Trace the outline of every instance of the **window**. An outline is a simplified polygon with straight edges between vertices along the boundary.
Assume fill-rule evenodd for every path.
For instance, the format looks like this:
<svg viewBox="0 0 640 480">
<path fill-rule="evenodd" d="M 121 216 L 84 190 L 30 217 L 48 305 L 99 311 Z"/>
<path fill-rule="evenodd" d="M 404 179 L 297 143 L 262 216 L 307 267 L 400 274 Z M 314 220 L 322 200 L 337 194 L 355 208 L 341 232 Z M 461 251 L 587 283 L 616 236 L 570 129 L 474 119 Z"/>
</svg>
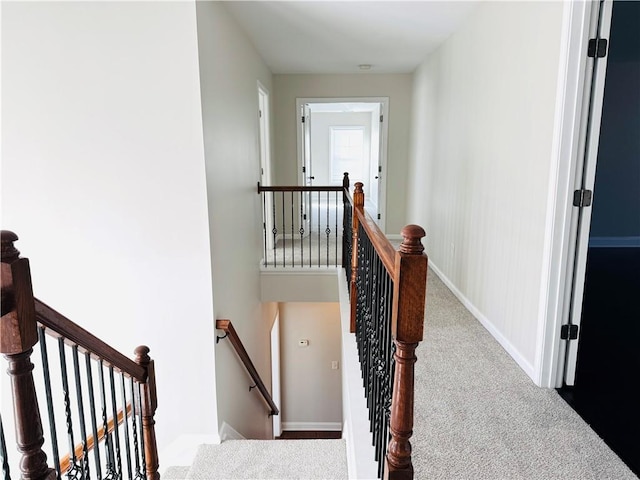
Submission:
<svg viewBox="0 0 640 480">
<path fill-rule="evenodd" d="M 364 172 L 363 170 L 364 160 L 364 126 L 330 126 L 331 138 L 330 164 L 331 174 L 331 184 L 341 184 L 344 172 L 349 172 L 352 182 L 358 181 L 362 181 Z"/>
</svg>

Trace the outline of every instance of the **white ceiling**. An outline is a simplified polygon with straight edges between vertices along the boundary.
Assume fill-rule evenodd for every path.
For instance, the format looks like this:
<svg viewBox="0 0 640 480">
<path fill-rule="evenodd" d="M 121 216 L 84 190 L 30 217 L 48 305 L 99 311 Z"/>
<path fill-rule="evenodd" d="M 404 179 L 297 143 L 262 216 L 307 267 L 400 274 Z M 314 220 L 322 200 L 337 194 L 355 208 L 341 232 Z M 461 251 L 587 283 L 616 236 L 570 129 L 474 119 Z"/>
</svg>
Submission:
<svg viewBox="0 0 640 480">
<path fill-rule="evenodd" d="M 478 1 L 358 1 L 317 1 L 293 0 L 289 1 L 230 1 L 224 2 L 232 14 L 249 37 L 273 73 L 277 74 L 294 73 L 350 73 L 363 72 L 357 67 L 361 64 L 371 64 L 370 73 L 408 73 L 413 71 L 426 57 L 434 49 L 452 33 L 469 14 Z"/>
</svg>

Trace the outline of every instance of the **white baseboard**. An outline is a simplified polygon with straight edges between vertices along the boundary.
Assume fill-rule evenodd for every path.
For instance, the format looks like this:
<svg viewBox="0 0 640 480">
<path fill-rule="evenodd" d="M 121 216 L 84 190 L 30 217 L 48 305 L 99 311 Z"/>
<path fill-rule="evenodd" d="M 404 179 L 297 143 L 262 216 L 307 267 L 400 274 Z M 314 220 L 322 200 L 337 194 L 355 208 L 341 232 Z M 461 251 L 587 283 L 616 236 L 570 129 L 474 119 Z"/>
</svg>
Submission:
<svg viewBox="0 0 640 480">
<path fill-rule="evenodd" d="M 342 431 L 342 422 L 282 422 L 282 430 L 285 431 Z"/>
<path fill-rule="evenodd" d="M 232 440 L 245 440 L 246 438 L 236 430 L 227 423 L 223 421 L 220 430 L 219 436 L 221 441 Z"/>
<path fill-rule="evenodd" d="M 434 263 L 430 259 L 429 267 L 452 292 L 469 311 L 489 332 L 534 382 L 537 374 L 535 369 L 522 355 L 502 334 L 488 318 L 462 293 Z"/>
</svg>

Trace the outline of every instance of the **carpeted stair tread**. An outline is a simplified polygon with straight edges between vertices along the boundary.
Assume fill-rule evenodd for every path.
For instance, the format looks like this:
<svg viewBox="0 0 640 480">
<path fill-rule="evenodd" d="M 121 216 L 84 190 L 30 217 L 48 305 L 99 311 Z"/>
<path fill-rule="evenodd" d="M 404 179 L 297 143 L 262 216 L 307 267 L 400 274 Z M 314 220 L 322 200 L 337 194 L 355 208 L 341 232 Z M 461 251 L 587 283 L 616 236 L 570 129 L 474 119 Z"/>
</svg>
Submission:
<svg viewBox="0 0 640 480">
<path fill-rule="evenodd" d="M 244 479 L 259 480 L 287 480 L 291 479 L 320 480 L 339 480 L 348 478 L 346 458 L 346 445 L 344 440 L 229 440 L 217 445 L 200 445 L 186 480 Z"/>
<path fill-rule="evenodd" d="M 187 466 L 170 466 L 162 473 L 161 478 L 164 480 L 185 480 L 191 467 Z"/>
</svg>

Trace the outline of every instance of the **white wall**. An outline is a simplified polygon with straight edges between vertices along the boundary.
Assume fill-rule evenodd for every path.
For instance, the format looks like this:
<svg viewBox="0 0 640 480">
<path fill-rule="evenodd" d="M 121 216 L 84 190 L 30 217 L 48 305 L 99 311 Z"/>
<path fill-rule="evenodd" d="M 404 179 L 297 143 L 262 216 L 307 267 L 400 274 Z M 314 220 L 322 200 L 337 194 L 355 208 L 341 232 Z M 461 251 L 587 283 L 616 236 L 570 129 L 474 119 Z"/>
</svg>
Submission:
<svg viewBox="0 0 640 480">
<path fill-rule="evenodd" d="M 534 370 L 538 324 L 543 321 L 544 312 L 539 311 L 539 295 L 544 282 L 542 269 L 547 205 L 552 148 L 563 6 L 562 2 L 482 2 L 460 29 L 423 62 L 415 73 L 407 202 L 408 220 L 423 225 L 427 231 L 426 244 L 431 263 L 530 376 L 538 378 Z"/>
<path fill-rule="evenodd" d="M 139 344 L 148 344 L 156 364 L 158 393 L 157 432 L 160 449 L 181 433 L 215 433 L 217 426 L 214 372 L 211 277 L 198 68 L 195 5 L 191 2 L 115 3 L 4 2 L 2 8 L 2 228 L 13 230 L 21 237 L 17 246 L 31 262 L 35 295 L 127 355 Z"/>
<path fill-rule="evenodd" d="M 275 141 L 274 182 L 279 185 L 297 185 L 296 133 L 298 128 L 296 106 L 296 98 L 385 97 L 389 97 L 389 117 L 387 170 L 386 229 L 388 234 L 398 234 L 405 224 L 406 215 L 405 192 L 407 174 L 409 135 L 411 116 L 411 74 L 354 74 L 350 75 L 274 75 L 274 137 Z M 368 190 L 365 184 L 365 196 Z"/>
<path fill-rule="evenodd" d="M 342 423 L 341 350 L 340 307 L 338 303 L 280 303 L 281 341 L 282 413 L 283 430 L 340 430 Z M 306 339 L 310 343 L 305 347 L 297 346 L 300 339 Z M 340 369 L 332 369 L 332 361 L 337 361 Z"/>
<path fill-rule="evenodd" d="M 273 318 L 263 313 L 260 298 L 259 263 L 262 257 L 262 212 L 256 189 L 260 169 L 258 119 L 258 80 L 267 90 L 271 90 L 271 74 L 247 38 L 220 2 L 197 2 L 197 10 L 205 150 L 210 232 L 211 260 L 216 318 L 231 320 L 263 380 L 270 387 L 270 329 Z M 257 389 L 248 392 L 252 382 L 228 341 L 222 341 L 216 347 L 218 415 L 221 426 L 224 421 L 247 438 L 271 438 L 271 423 L 267 415 L 269 411 Z"/>
</svg>

